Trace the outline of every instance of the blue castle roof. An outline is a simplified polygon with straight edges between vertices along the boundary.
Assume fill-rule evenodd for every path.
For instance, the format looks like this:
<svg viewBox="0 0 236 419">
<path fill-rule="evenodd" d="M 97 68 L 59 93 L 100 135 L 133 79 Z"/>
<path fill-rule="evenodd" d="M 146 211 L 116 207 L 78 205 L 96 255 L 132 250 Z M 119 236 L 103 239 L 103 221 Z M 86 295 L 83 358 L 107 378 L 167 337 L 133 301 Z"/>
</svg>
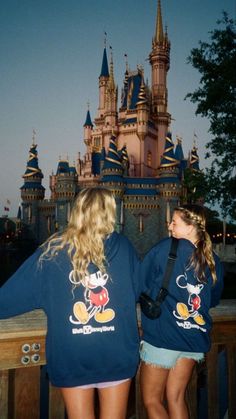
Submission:
<svg viewBox="0 0 236 419">
<path fill-rule="evenodd" d="M 100 77 L 109 77 L 109 73 L 108 62 L 107 57 L 106 48 L 104 48 L 102 64 L 101 70 Z"/>
<path fill-rule="evenodd" d="M 190 167 L 194 170 L 198 171 L 200 170 L 199 165 L 199 157 L 197 153 L 197 149 L 196 146 L 193 146 L 193 149 L 191 150 L 190 159 Z"/>
<path fill-rule="evenodd" d="M 175 155 L 176 160 L 181 161 L 185 158 L 184 157 L 182 146 L 182 143 L 180 139 L 178 137 L 177 142 L 177 144 L 175 150 L 174 157 Z"/>
<path fill-rule="evenodd" d="M 142 75 L 139 71 L 135 74 L 131 73 L 132 74 L 126 74 L 123 92 L 122 104 L 122 108 L 136 109 L 136 105 L 139 100 L 139 96 L 140 88 L 142 81 Z"/>
<path fill-rule="evenodd" d="M 170 132 L 168 132 L 166 136 L 165 147 L 163 155 L 161 159 L 161 167 L 171 167 L 176 166 L 180 163 L 179 162 L 175 157 L 174 152 L 174 145 L 172 140 L 172 136 Z"/>
<path fill-rule="evenodd" d="M 56 174 L 58 175 L 61 174 L 65 173 L 66 175 L 66 173 L 70 174 L 70 169 L 68 161 L 59 161 Z"/>
<path fill-rule="evenodd" d="M 29 158 L 27 162 L 27 165 L 26 170 L 23 176 L 26 179 L 33 176 L 42 179 L 43 177 L 42 171 L 41 170 L 38 165 L 38 161 L 37 144 L 32 144 L 29 151 Z"/>
<path fill-rule="evenodd" d="M 92 152 L 92 172 L 94 176 L 95 174 L 95 176 L 100 174 L 100 167 L 101 157 L 101 153 L 99 152 Z"/>
<path fill-rule="evenodd" d="M 88 109 L 85 122 L 83 126 L 85 127 L 88 126 L 93 127 L 93 125 L 91 119 L 90 112 Z"/>
<path fill-rule="evenodd" d="M 123 184 L 123 167 L 118 151 L 117 152 L 116 137 L 112 136 L 110 140 L 110 142 L 108 152 L 105 158 L 102 173 L 103 173 L 102 178 L 102 182 L 113 182 L 115 181 L 119 183 L 122 182 Z"/>
</svg>

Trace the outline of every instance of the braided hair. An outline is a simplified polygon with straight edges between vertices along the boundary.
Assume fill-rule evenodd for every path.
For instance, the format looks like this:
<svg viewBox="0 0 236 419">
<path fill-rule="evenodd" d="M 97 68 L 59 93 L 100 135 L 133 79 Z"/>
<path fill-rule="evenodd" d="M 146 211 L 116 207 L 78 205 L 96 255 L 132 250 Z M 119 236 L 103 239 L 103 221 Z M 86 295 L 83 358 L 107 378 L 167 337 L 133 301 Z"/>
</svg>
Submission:
<svg viewBox="0 0 236 419">
<path fill-rule="evenodd" d="M 213 255 L 212 243 L 209 235 L 206 230 L 206 220 L 205 211 L 203 207 L 199 205 L 195 204 L 187 204 L 180 207 L 177 207 L 173 210 L 178 213 L 182 220 L 188 225 L 192 225 L 196 228 L 197 239 L 196 248 L 192 255 L 190 259 L 190 264 L 194 269 L 200 280 L 204 282 L 206 279 L 205 271 L 207 266 L 209 267 L 213 280 L 213 283 L 215 283 L 217 279 L 216 274 L 215 263 Z"/>
</svg>

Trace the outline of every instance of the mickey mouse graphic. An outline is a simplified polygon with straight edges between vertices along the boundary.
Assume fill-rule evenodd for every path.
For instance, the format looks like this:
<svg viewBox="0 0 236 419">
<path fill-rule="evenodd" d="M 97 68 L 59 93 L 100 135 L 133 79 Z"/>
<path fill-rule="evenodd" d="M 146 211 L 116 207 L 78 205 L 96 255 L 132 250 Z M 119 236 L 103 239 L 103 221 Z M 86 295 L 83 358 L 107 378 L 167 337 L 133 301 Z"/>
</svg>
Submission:
<svg viewBox="0 0 236 419">
<path fill-rule="evenodd" d="M 73 313 L 76 319 L 75 321 L 71 315 L 70 318 L 70 322 L 77 324 L 87 324 L 89 320 L 93 317 L 99 323 L 106 323 L 112 320 L 115 316 L 114 310 L 106 307 L 109 301 L 109 296 L 107 288 L 104 286 L 108 279 L 108 274 L 103 274 L 100 270 L 96 272 L 85 277 L 81 282 L 85 289 L 84 292 L 84 301 L 78 301 L 74 304 L 73 309 Z M 70 281 L 73 282 L 72 275 L 72 271 L 70 274 Z"/>
<path fill-rule="evenodd" d="M 204 287 L 204 285 L 202 284 L 193 285 L 187 282 L 187 275 L 186 273 L 183 275 L 179 275 L 176 280 L 177 285 L 181 288 L 186 288 L 189 295 L 188 298 L 188 306 L 184 303 L 178 302 L 176 306 L 177 315 L 175 311 L 173 311 L 174 316 L 179 319 L 184 320 L 191 318 L 199 325 L 204 325 L 205 321 L 203 317 L 199 312 L 201 305 L 201 299 L 199 295 Z"/>
</svg>

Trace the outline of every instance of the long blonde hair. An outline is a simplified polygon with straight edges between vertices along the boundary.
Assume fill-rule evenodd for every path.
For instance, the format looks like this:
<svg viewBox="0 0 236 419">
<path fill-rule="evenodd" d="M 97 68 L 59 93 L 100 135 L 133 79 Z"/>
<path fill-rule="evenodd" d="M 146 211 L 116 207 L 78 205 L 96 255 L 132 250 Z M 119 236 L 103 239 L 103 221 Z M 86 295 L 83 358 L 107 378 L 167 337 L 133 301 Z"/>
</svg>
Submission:
<svg viewBox="0 0 236 419">
<path fill-rule="evenodd" d="M 88 265 L 91 263 L 95 264 L 101 272 L 105 272 L 105 265 L 106 263 L 104 251 L 104 238 L 114 231 L 116 216 L 116 204 L 114 196 L 108 189 L 100 187 L 87 188 L 81 191 L 76 199 L 72 209 L 70 219 L 67 227 L 63 233 L 59 236 L 52 236 L 46 243 L 46 248 L 40 258 L 42 260 L 46 258 L 49 259 L 53 258 L 61 248 L 67 247 L 67 251 L 72 263 L 73 267 L 72 275 L 74 284 L 79 284 L 85 275 L 88 274 Z"/>
<path fill-rule="evenodd" d="M 205 270 L 208 265 L 214 282 L 215 283 L 217 279 L 216 274 L 215 263 L 213 255 L 212 244 L 210 237 L 206 230 L 206 220 L 205 211 L 203 207 L 199 205 L 193 204 L 187 204 L 180 207 L 177 207 L 173 210 L 178 213 L 183 221 L 188 225 L 192 225 L 195 227 L 198 241 L 197 240 L 196 246 L 197 246 L 190 260 L 190 264 L 195 270 L 200 280 L 206 281 Z"/>
</svg>

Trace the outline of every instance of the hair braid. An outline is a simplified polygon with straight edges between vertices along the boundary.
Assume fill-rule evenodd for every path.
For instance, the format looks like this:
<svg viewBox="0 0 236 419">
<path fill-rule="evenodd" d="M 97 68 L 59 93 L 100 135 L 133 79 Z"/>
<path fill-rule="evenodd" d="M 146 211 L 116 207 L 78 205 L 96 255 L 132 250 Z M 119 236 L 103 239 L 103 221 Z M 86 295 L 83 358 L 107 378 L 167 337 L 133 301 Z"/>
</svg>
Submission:
<svg viewBox="0 0 236 419">
<path fill-rule="evenodd" d="M 216 276 L 215 263 L 213 255 L 212 243 L 209 235 L 206 230 L 206 220 L 204 208 L 198 205 L 189 204 L 184 206 L 175 208 L 175 211 L 179 212 L 181 217 L 185 223 L 189 225 L 193 225 L 196 229 L 197 237 L 198 237 L 197 246 L 192 255 L 190 259 L 190 266 L 192 266 L 197 274 L 200 280 L 205 281 L 206 279 L 205 271 L 207 266 L 209 267 L 212 277 L 214 284 L 218 278 Z"/>
</svg>

